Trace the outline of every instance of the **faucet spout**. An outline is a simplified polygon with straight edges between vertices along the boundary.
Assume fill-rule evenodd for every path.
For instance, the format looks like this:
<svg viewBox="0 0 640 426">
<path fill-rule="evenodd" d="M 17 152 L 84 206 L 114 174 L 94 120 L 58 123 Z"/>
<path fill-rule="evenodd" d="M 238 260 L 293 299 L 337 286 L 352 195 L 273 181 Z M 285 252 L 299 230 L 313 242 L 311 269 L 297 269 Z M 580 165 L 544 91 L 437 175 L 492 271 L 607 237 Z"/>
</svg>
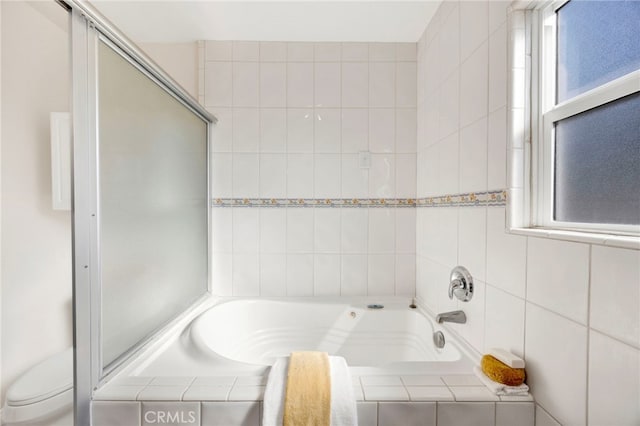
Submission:
<svg viewBox="0 0 640 426">
<path fill-rule="evenodd" d="M 452 311 L 439 314 L 436 317 L 436 323 L 450 322 L 463 324 L 466 323 L 467 318 L 464 312 L 460 310 L 455 310 L 457 311 Z"/>
</svg>

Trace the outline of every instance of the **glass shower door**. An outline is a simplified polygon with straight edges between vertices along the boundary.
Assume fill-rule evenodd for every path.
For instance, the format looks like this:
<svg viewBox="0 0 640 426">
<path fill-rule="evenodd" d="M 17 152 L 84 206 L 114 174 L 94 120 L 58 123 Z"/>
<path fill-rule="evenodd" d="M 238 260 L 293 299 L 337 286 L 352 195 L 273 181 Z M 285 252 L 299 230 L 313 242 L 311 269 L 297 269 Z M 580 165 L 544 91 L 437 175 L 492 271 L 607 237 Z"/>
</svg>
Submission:
<svg viewBox="0 0 640 426">
<path fill-rule="evenodd" d="M 107 366 L 188 307 L 207 291 L 207 225 L 207 123 L 159 85 L 148 75 L 128 60 L 113 46 L 102 38 L 98 44 L 98 133 L 99 245 L 101 265 L 102 365 Z"/>
</svg>

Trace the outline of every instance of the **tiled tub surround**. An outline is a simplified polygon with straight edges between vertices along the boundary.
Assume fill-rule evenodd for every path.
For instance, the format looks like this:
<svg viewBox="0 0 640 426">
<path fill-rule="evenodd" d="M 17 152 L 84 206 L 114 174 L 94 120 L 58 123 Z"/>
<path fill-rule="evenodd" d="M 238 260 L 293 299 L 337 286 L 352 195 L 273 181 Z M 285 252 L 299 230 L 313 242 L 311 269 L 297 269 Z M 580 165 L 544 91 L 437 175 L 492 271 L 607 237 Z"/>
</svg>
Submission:
<svg viewBox="0 0 640 426">
<path fill-rule="evenodd" d="M 469 320 L 463 327 L 453 323 L 450 328 L 480 352 L 492 347 L 503 347 L 524 358 L 527 364 L 528 382 L 536 399 L 536 424 L 540 426 L 563 425 L 637 425 L 640 420 L 640 251 L 518 235 L 506 233 L 505 207 L 452 207 L 417 210 L 416 295 L 427 307 L 436 312 L 463 308 Z M 506 156 L 509 148 L 507 126 L 507 2 L 477 1 L 473 2 L 444 2 L 418 43 L 418 112 L 417 197 L 519 186 L 507 178 Z M 475 278 L 476 291 L 471 301 L 465 304 L 449 301 L 443 287 L 452 268 L 459 264 L 466 266 Z M 607 385 L 615 376 L 616 392 Z"/>
<path fill-rule="evenodd" d="M 505 190 L 489 191 L 418 198 L 322 198 L 217 198 L 212 200 L 213 260 L 214 292 L 237 296 L 317 296 L 344 295 L 413 296 L 415 289 L 415 231 L 416 209 L 428 208 L 505 206 L 507 196 Z"/>
<path fill-rule="evenodd" d="M 476 295 L 464 308 L 469 320 L 465 326 L 451 325 L 451 329 L 480 352 L 494 346 L 507 348 L 527 360 L 530 385 L 536 397 L 536 425 L 636 425 L 640 417 L 640 312 L 640 252 L 633 250 L 507 234 L 504 206 L 452 206 L 427 208 L 358 209 L 344 208 L 213 208 L 213 272 L 217 295 L 357 294 L 415 294 L 429 308 L 437 312 L 459 308 L 445 296 L 449 271 L 457 264 L 465 265 L 476 278 Z M 234 102 L 233 63 L 243 62 L 245 46 L 252 52 L 247 62 L 256 62 L 255 43 L 200 43 L 200 98 L 227 126 L 219 126 L 212 161 L 214 168 L 214 197 L 224 199 L 319 199 L 386 198 L 427 199 L 445 194 L 480 193 L 488 189 L 514 187 L 507 174 L 508 133 L 507 128 L 507 2 L 493 1 L 458 2 L 445 1 L 417 44 L 417 147 L 407 152 L 398 151 L 398 133 L 405 129 L 395 115 L 395 165 L 386 176 L 395 188 L 415 188 L 411 194 L 370 192 L 376 169 L 375 145 L 371 140 L 372 113 L 368 93 L 371 45 L 340 43 L 341 92 L 344 67 L 367 74 L 367 91 L 360 84 L 361 106 L 351 107 L 341 104 L 339 162 L 333 161 L 336 174 L 314 186 L 327 161 L 339 154 L 315 151 L 315 137 L 322 127 L 296 126 L 295 110 L 315 111 L 316 106 L 287 105 L 288 78 L 279 84 L 279 107 L 246 106 Z M 316 66 L 316 44 L 257 43 L 258 73 L 268 57 L 287 70 L 290 54 Z M 415 155 L 415 183 L 400 184 L 398 161 L 404 154 Z M 383 282 L 370 282 L 380 260 L 390 269 Z M 207 84 L 218 71 L 227 89 L 218 94 Z M 359 169 L 360 151 L 372 152 L 372 168 Z M 247 149 L 244 129 L 257 136 Z M 326 264 L 331 276 L 340 278 L 340 283 L 323 278 Z M 609 392 L 610 377 L 617 377 L 617 392 Z M 300 288 L 292 282 L 299 271 L 304 283 Z M 227 99 L 223 105 L 209 102 L 219 96 Z M 406 285 L 397 276 L 400 270 L 407 273 Z M 359 66 L 348 65 L 347 57 L 360 62 Z M 325 184 L 336 189 L 330 195 L 323 189 Z M 391 51 L 390 45 L 372 48 Z M 382 62 L 378 51 L 373 62 Z M 265 170 L 284 170 L 272 175 Z M 356 96 L 350 88 L 345 97 Z M 307 141 L 301 149 L 296 141 Z M 415 287 L 408 283 L 415 275 Z M 408 267 L 398 266 L 401 258 Z M 385 250 L 377 249 L 384 240 Z"/>
<path fill-rule="evenodd" d="M 200 41 L 200 100 L 218 119 L 212 146 L 212 196 L 214 200 L 298 199 L 416 199 L 416 43 L 312 43 Z M 413 295 L 415 287 L 415 210 L 391 207 L 387 209 L 234 209 L 213 209 L 213 293 L 223 296 Z"/>
<path fill-rule="evenodd" d="M 362 426 L 461 426 L 465 425 L 500 426 L 534 426 L 534 406 L 532 397 L 495 397 L 473 376 L 462 375 L 448 376 L 353 376 L 354 394 L 357 400 L 358 424 Z M 137 377 L 135 381 L 123 380 L 121 388 L 127 388 L 131 401 L 113 392 L 100 392 L 92 404 L 92 426 L 146 426 L 157 422 L 158 413 L 181 413 L 177 417 L 186 421 L 170 423 L 209 426 L 260 426 L 265 376 L 256 376 L 222 377 L 177 377 L 171 381 L 161 378 Z"/>
<path fill-rule="evenodd" d="M 185 344 L 193 318 L 209 308 L 207 304 L 187 318 L 160 341 L 144 355 L 101 388 L 96 394 L 92 404 L 93 426 L 114 425 L 139 426 L 157 423 L 158 415 L 180 420 L 168 424 L 216 425 L 227 426 L 252 425 L 259 426 L 268 366 L 240 363 L 203 353 Z M 397 365 L 376 368 L 368 367 L 351 367 L 353 383 L 360 425 L 425 425 L 458 426 L 468 424 L 534 426 L 534 405 L 532 397 L 498 397 L 489 392 L 474 375 L 453 373 L 455 362 L 438 373 L 433 370 L 427 375 L 428 365 L 420 372 L 419 363 L 401 373 Z M 422 317 L 417 311 L 406 308 L 410 300 L 396 299 L 381 300 L 391 311 L 383 315 L 396 315 L 394 309 L 406 310 L 410 316 Z M 459 346 L 445 330 L 449 344 L 467 353 L 470 349 L 463 344 Z M 353 301 L 350 310 L 371 303 L 373 299 Z M 329 300 L 311 302 L 307 300 L 301 303 L 320 303 L 317 307 L 320 311 Z M 226 308 L 232 308 L 244 300 L 232 300 Z M 271 302 L 258 302 L 267 308 Z M 339 307 L 334 301 L 328 308 Z"/>
</svg>

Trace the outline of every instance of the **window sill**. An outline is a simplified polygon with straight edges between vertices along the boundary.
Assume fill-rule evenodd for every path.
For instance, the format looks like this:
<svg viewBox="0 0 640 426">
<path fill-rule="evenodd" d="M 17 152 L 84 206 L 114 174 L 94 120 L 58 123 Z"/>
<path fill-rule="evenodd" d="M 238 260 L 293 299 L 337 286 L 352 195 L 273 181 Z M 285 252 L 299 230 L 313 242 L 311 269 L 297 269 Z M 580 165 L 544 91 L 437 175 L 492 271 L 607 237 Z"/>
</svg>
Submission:
<svg viewBox="0 0 640 426">
<path fill-rule="evenodd" d="M 509 233 L 519 235 L 555 239 L 560 240 L 593 244 L 630 249 L 640 250 L 640 237 L 615 235 L 563 230 L 539 228 L 528 228 L 515 227 L 507 229 Z"/>
</svg>

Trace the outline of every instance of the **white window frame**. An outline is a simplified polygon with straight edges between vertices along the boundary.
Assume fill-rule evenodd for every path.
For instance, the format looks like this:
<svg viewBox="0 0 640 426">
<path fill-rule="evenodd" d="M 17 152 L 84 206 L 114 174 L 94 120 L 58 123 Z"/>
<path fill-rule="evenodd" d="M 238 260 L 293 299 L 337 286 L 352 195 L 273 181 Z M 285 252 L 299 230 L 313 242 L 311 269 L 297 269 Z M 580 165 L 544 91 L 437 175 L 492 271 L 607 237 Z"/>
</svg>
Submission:
<svg viewBox="0 0 640 426">
<path fill-rule="evenodd" d="M 640 225 L 597 224 L 557 221 L 553 219 L 554 123 L 558 121 L 640 91 L 640 69 L 555 105 L 556 26 L 555 12 L 569 0 L 552 0 L 544 2 L 530 2 L 514 1 L 509 11 L 509 95 L 508 102 L 509 152 L 508 160 L 509 178 L 509 192 L 507 228 L 513 233 L 634 248 L 640 248 Z"/>
</svg>

